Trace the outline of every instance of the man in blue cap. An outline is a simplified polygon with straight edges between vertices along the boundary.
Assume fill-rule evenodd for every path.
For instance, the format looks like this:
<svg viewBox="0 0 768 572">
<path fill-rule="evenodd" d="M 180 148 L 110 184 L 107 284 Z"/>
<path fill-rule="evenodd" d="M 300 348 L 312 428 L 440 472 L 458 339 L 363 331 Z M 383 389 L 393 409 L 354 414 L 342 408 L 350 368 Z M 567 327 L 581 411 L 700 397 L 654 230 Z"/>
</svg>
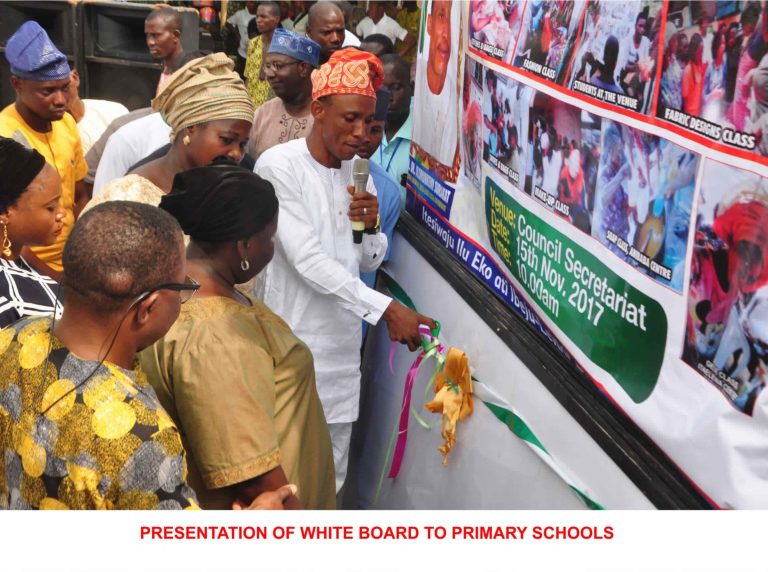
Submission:
<svg viewBox="0 0 768 572">
<path fill-rule="evenodd" d="M 256 159 L 266 150 L 277 145 L 292 140 L 306 137 L 311 130 L 314 120 L 310 111 L 312 90 L 311 73 L 318 66 L 320 54 L 320 46 L 309 38 L 288 30 L 279 28 L 274 31 L 273 38 L 264 61 L 265 76 L 276 96 L 263 104 L 255 111 L 248 152 Z"/>
<path fill-rule="evenodd" d="M 0 112 L 0 136 L 10 137 L 29 148 L 33 148 L 43 155 L 48 163 L 56 169 L 62 181 L 62 205 L 65 211 L 63 230 L 54 245 L 23 250 L 22 254 L 25 260 L 37 270 L 58 281 L 61 277 L 63 248 L 76 217 L 90 197 L 83 181 L 87 171 L 76 122 L 67 112 L 70 71 L 66 56 L 59 51 L 39 24 L 28 20 L 11 36 L 6 45 L 5 56 L 10 65 L 12 85 L 16 93 L 16 101 Z"/>
</svg>

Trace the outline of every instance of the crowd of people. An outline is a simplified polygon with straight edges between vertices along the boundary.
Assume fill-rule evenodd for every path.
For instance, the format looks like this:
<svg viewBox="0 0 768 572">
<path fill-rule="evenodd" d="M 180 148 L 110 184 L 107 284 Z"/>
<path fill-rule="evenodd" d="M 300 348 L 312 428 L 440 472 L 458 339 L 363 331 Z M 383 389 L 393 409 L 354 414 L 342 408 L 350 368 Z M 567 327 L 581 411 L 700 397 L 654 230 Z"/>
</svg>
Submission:
<svg viewBox="0 0 768 572">
<path fill-rule="evenodd" d="M 27 20 L 5 44 L 16 100 L 0 112 L 0 370 L 0 447 L 6 454 L 0 473 L 0 509 L 187 509 L 333 508 L 346 476 L 352 426 L 358 415 L 362 326 L 385 322 L 390 338 L 414 350 L 422 344 L 418 326 L 436 323 L 372 288 L 376 270 L 387 259 L 400 208 L 410 143 L 411 65 L 407 59 L 418 37 L 385 14 L 384 3 L 372 2 L 354 37 L 380 56 L 350 45 L 343 4 L 305 1 L 295 18 L 287 18 L 277 2 L 250 2 L 228 22 L 240 28 L 239 63 L 223 53 L 185 53 L 181 46 L 182 21 L 170 6 L 153 9 L 144 25 L 149 52 L 164 65 L 151 107 L 129 111 L 116 104 L 78 98 L 78 75 L 37 22 Z M 364 191 L 353 185 L 353 162 L 370 159 L 370 176 Z M 247 39 L 249 21 L 256 21 L 257 36 Z M 412 20 L 415 3 L 402 10 Z M 365 229 L 352 239 L 356 222 Z"/>
<path fill-rule="evenodd" d="M 662 68 L 660 102 L 664 108 L 680 110 L 691 116 L 701 117 L 712 123 L 732 128 L 736 131 L 754 135 L 758 152 L 762 155 L 768 154 L 768 44 L 768 5 L 748 1 L 740 11 L 726 14 L 717 20 L 707 13 L 702 13 L 691 27 L 675 31 L 668 39 Z"/>
</svg>

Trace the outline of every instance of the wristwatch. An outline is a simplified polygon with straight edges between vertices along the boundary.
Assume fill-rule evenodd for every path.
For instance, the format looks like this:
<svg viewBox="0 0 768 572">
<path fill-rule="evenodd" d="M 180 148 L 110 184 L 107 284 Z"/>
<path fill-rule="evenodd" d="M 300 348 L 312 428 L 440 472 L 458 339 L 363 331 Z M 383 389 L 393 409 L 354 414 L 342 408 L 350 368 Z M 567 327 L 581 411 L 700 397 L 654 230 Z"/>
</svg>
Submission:
<svg viewBox="0 0 768 572">
<path fill-rule="evenodd" d="M 374 226 L 370 228 L 368 228 L 364 230 L 365 234 L 369 234 L 374 235 L 379 233 L 380 231 L 380 216 L 381 215 L 377 214 L 376 222 Z"/>
</svg>

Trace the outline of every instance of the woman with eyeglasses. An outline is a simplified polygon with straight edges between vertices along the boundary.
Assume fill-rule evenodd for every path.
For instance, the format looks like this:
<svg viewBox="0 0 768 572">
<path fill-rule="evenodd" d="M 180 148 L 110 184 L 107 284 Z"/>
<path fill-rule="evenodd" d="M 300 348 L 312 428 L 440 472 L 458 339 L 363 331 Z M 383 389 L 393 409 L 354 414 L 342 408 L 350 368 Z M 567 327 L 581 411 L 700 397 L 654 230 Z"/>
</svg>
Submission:
<svg viewBox="0 0 768 572">
<path fill-rule="evenodd" d="M 25 261 L 23 255 L 23 247 L 52 245 L 62 230 L 65 213 L 61 201 L 61 181 L 59 175 L 36 150 L 27 148 L 12 139 L 0 137 L 0 328 L 5 327 L 23 317 L 47 315 L 61 312 L 61 304 L 58 298 L 58 285 L 52 279 L 40 274 Z"/>
<path fill-rule="evenodd" d="M 163 195 L 170 191 L 174 177 L 178 173 L 187 169 L 210 164 L 219 157 L 238 163 L 243 157 L 249 136 L 254 110 L 242 81 L 234 71 L 232 61 L 224 53 L 214 53 L 190 62 L 175 72 L 151 104 L 171 127 L 170 139 L 172 144 L 165 155 L 142 165 L 127 175 L 109 182 L 88 204 L 86 209 L 110 200 L 129 200 L 157 206 Z"/>
<path fill-rule="evenodd" d="M 201 285 L 195 297 L 182 308 L 180 317 L 164 338 L 142 353 L 141 363 L 166 410 L 181 429 L 186 450 L 191 458 L 189 478 L 204 509 L 248 505 L 257 493 L 274 490 L 288 482 L 298 485 L 298 498 L 286 502 L 286 508 L 335 508 L 335 480 L 330 437 L 315 385 L 314 362 L 308 347 L 292 333 L 289 327 L 269 309 L 236 287 L 249 281 L 269 263 L 274 253 L 273 236 L 277 228 L 278 204 L 272 185 L 248 170 L 235 165 L 219 164 L 185 171 L 176 176 L 171 193 L 162 198 L 160 208 L 172 214 L 190 239 L 187 251 L 187 273 Z"/>
</svg>

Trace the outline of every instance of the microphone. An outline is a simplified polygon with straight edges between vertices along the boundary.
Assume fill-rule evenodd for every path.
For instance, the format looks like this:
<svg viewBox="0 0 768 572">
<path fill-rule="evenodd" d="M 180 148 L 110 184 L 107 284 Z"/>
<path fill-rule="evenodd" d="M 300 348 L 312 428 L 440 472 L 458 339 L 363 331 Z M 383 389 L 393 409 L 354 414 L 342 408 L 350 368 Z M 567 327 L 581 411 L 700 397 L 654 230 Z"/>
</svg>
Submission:
<svg viewBox="0 0 768 572">
<path fill-rule="evenodd" d="M 355 193 L 366 190 L 369 174 L 369 163 L 367 159 L 357 158 L 353 164 L 353 180 Z M 356 244 L 361 244 L 365 225 L 364 221 L 352 221 L 353 241 Z"/>
</svg>

